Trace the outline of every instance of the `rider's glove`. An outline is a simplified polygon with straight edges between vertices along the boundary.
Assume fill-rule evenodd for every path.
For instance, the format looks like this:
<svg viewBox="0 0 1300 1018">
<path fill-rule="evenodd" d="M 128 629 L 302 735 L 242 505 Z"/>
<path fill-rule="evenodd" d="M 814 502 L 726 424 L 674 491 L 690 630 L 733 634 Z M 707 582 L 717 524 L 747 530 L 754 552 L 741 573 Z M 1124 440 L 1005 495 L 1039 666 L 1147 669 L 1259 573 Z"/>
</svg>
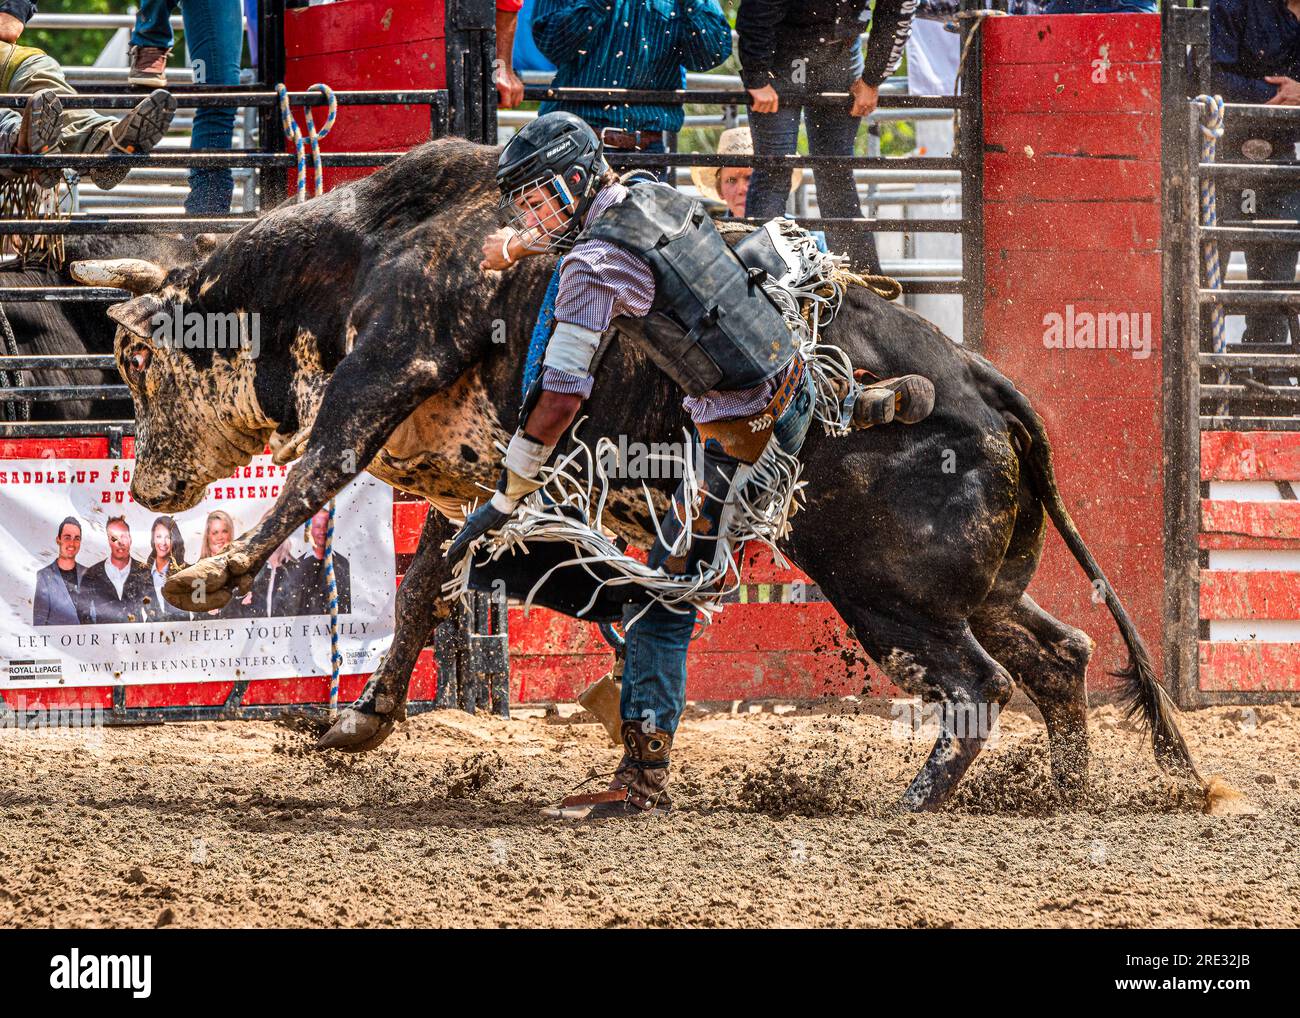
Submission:
<svg viewBox="0 0 1300 1018">
<path fill-rule="evenodd" d="M 503 462 L 504 468 L 495 493 L 489 501 L 470 515 L 449 546 L 446 556 L 450 561 L 458 561 L 473 542 L 481 536 L 498 530 L 514 513 L 520 502 L 544 483 L 540 476 L 541 470 L 555 449 L 545 445 L 518 429 L 510 440 Z"/>
</svg>

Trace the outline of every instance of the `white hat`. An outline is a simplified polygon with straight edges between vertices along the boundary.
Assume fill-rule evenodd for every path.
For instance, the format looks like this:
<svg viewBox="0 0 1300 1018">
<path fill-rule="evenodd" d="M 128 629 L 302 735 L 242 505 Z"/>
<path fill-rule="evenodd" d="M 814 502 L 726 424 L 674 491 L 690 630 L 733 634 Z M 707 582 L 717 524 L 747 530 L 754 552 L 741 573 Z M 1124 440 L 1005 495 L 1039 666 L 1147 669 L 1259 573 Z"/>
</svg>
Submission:
<svg viewBox="0 0 1300 1018">
<path fill-rule="evenodd" d="M 718 166 L 692 167 L 690 172 L 692 181 L 704 198 L 725 204 L 719 190 L 721 172 L 724 167 Z M 748 128 L 737 127 L 724 130 L 720 136 L 717 151 L 718 155 L 752 155 L 753 151 L 751 138 Z M 797 188 L 802 181 L 803 171 L 795 167 L 791 173 L 791 190 Z"/>
</svg>

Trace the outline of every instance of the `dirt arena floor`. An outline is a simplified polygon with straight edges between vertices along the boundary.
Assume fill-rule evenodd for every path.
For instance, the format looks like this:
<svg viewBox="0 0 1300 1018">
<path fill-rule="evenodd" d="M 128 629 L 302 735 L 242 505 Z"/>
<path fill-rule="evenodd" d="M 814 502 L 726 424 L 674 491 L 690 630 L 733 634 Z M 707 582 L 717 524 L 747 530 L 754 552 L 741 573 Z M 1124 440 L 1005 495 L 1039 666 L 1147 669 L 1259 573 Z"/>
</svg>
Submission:
<svg viewBox="0 0 1300 1018">
<path fill-rule="evenodd" d="M 304 735 L 273 723 L 210 723 L 58 734 L 4 731 L 0 741 L 0 926 L 1045 926 L 1300 926 L 1300 708 L 1212 709 L 1183 716 L 1184 732 L 1204 772 L 1221 775 L 1247 795 L 1257 814 L 1206 817 L 1158 776 L 1145 740 L 1111 705 L 1092 711 L 1094 797 L 1086 809 L 1061 813 L 1052 805 L 1044 730 L 1031 711 L 1004 711 L 996 747 L 977 763 L 954 804 L 938 815 L 899 815 L 892 806 L 928 748 L 890 717 L 889 705 L 839 701 L 815 706 L 688 712 L 675 753 L 677 812 L 666 819 L 584 824 L 543 822 L 537 811 L 591 771 L 610 769 L 616 755 L 588 714 L 521 711 L 515 721 L 446 711 L 413 719 L 377 753 L 355 759 L 309 753 Z"/>
</svg>

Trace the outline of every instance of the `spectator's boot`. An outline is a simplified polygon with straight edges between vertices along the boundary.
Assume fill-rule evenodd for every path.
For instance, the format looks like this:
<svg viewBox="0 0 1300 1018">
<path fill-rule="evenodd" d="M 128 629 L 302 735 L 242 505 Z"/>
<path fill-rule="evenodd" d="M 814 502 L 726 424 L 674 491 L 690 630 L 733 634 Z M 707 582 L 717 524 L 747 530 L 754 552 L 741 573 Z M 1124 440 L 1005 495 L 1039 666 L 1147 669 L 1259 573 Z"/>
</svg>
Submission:
<svg viewBox="0 0 1300 1018">
<path fill-rule="evenodd" d="M 61 148 L 60 121 L 63 110 L 61 102 L 55 90 L 46 88 L 32 93 L 23 110 L 15 152 L 23 154 L 56 154 Z M 52 188 L 62 180 L 62 170 L 55 168 L 30 171 L 33 180 L 42 188 Z"/>
<path fill-rule="evenodd" d="M 665 815 L 671 810 L 671 800 L 667 792 L 672 735 L 653 728 L 644 731 L 642 721 L 624 721 L 622 727 L 624 753 L 608 789 L 602 792 L 570 795 L 557 806 L 544 810 L 543 815 L 550 819 L 570 820 L 617 819 Z"/>
<path fill-rule="evenodd" d="M 162 89 L 166 84 L 166 66 L 173 49 L 148 46 L 138 46 L 130 45 L 128 49 L 129 68 L 127 80 L 128 84 Z"/>
<path fill-rule="evenodd" d="M 165 90 L 156 89 L 110 129 L 103 131 L 87 150 L 87 154 L 96 154 L 118 152 L 125 154 L 148 154 L 164 136 L 176 111 L 177 105 L 175 97 Z M 130 166 L 105 166 L 91 171 L 89 175 L 95 185 L 104 191 L 113 188 L 124 179 L 129 172 Z"/>
<path fill-rule="evenodd" d="M 935 392 L 933 383 L 923 376 L 911 374 L 893 378 L 873 381 L 860 391 L 853 408 L 853 427 L 862 429 L 895 421 L 908 424 L 915 424 L 929 416 L 935 405 Z M 865 372 L 855 370 L 855 378 L 860 378 Z"/>
</svg>

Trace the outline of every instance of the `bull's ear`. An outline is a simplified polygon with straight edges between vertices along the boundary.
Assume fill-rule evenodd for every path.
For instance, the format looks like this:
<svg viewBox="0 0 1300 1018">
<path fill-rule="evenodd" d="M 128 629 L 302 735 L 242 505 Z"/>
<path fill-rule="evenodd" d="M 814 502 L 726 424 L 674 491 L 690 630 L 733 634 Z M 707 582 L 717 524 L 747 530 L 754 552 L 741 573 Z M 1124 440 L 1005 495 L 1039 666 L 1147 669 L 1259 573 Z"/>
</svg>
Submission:
<svg viewBox="0 0 1300 1018">
<path fill-rule="evenodd" d="M 166 270 L 153 262 L 141 259 L 121 258 L 117 259 L 98 259 L 77 261 L 70 263 L 69 270 L 74 279 L 85 285 L 123 288 L 137 295 L 151 292 L 161 287 L 166 277 Z"/>
<path fill-rule="evenodd" d="M 107 310 L 108 316 L 132 334 L 146 340 L 153 337 L 155 329 L 153 320 L 156 315 L 166 309 L 167 304 L 155 294 L 146 294 L 127 301 L 112 305 Z"/>
</svg>

